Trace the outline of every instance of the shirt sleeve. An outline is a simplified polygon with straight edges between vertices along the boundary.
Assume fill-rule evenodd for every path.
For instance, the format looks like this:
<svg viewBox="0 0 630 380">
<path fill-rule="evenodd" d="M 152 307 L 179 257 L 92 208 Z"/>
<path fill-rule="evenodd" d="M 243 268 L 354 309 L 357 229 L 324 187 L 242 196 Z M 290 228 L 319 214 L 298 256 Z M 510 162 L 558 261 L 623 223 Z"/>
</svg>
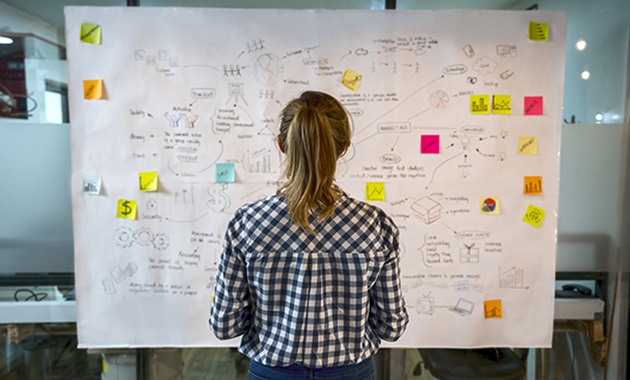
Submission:
<svg viewBox="0 0 630 380">
<path fill-rule="evenodd" d="M 243 254 L 239 250 L 239 233 L 243 231 L 238 212 L 228 224 L 224 240 L 216 281 L 214 298 L 211 308 L 209 324 L 212 331 L 219 339 L 230 339 L 241 335 L 248 330 L 251 322 L 251 308 L 249 288 L 247 281 L 245 260 Z"/>
<path fill-rule="evenodd" d="M 408 323 L 408 315 L 406 309 L 401 287 L 399 259 L 399 233 L 397 228 L 394 223 L 390 218 L 385 216 L 382 224 L 384 244 L 388 248 L 389 252 L 376 281 L 370 291 L 370 314 L 369 323 L 374 333 L 381 339 L 388 341 L 396 341 L 401 337 L 405 330 Z"/>
</svg>

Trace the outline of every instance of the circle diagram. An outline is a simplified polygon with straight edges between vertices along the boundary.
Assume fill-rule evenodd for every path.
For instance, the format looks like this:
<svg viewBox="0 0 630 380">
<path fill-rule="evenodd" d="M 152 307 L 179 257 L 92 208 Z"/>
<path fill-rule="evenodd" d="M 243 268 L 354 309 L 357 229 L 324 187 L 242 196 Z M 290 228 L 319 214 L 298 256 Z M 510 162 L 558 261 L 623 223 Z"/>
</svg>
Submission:
<svg viewBox="0 0 630 380">
<path fill-rule="evenodd" d="M 483 202 L 482 207 L 482 211 L 485 212 L 494 212 L 496 208 L 497 205 L 495 200 L 492 198 L 486 198 Z"/>
<path fill-rule="evenodd" d="M 283 70 L 283 66 L 281 60 L 276 56 L 272 54 L 263 54 L 254 62 L 253 71 L 254 76 L 259 83 L 266 85 L 272 85 L 278 82 L 282 78 Z"/>
<path fill-rule="evenodd" d="M 441 108 L 443 109 L 448 107 L 449 97 L 447 93 L 445 91 L 441 90 L 437 90 L 430 95 L 430 103 L 433 107 L 437 108 Z"/>
</svg>

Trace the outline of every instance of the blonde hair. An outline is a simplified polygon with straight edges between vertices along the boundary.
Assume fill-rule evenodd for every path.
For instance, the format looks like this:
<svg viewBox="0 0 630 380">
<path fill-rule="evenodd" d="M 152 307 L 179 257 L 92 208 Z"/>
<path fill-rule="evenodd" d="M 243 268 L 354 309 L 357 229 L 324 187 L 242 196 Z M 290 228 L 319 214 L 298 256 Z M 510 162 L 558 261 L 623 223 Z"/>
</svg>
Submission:
<svg viewBox="0 0 630 380">
<path fill-rule="evenodd" d="M 337 159 L 345 153 L 350 144 L 351 129 L 347 112 L 341 103 L 330 95 L 321 92 L 307 91 L 288 103 L 281 113 L 280 131 L 279 140 L 286 154 L 285 183 L 278 189 L 277 194 L 283 196 L 287 203 L 291 218 L 296 223 L 310 232 L 315 233 L 308 222 L 309 214 L 321 220 L 331 217 L 334 211 L 334 206 L 341 192 L 333 186 Z"/>
</svg>

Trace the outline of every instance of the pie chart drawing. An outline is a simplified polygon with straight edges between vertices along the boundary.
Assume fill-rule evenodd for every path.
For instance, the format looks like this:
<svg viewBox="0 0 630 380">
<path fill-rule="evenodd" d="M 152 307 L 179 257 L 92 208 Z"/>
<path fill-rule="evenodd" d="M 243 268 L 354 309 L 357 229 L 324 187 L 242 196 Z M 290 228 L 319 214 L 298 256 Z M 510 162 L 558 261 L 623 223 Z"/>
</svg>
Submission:
<svg viewBox="0 0 630 380">
<path fill-rule="evenodd" d="M 482 205 L 481 210 L 486 213 L 490 213 L 495 212 L 497 205 L 496 201 L 492 198 L 485 198 L 482 203 Z"/>
<path fill-rule="evenodd" d="M 430 103 L 433 107 L 438 108 L 448 108 L 449 96 L 445 91 L 441 90 L 437 90 L 430 95 Z"/>
</svg>

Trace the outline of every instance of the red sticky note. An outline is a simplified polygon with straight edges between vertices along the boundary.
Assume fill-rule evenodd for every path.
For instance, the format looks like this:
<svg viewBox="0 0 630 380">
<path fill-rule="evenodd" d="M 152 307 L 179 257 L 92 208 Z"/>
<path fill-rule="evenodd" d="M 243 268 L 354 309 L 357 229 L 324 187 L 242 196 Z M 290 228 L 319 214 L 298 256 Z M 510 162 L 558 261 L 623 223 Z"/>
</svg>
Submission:
<svg viewBox="0 0 630 380">
<path fill-rule="evenodd" d="M 543 115 L 543 96 L 524 96 L 524 113 L 526 116 L 530 116 Z"/>
<path fill-rule="evenodd" d="M 421 154 L 440 154 L 440 135 L 421 135 L 420 148 Z"/>
</svg>

